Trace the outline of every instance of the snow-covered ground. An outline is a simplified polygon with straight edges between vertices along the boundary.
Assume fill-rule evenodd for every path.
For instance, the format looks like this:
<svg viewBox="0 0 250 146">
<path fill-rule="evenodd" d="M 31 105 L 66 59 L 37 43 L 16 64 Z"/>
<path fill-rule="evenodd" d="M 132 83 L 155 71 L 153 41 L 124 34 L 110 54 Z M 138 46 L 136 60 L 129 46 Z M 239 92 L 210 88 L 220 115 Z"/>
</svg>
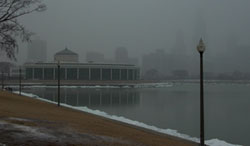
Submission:
<svg viewBox="0 0 250 146">
<path fill-rule="evenodd" d="M 0 146 L 15 145 L 24 145 L 22 144 L 29 145 L 97 145 L 101 144 L 105 142 L 112 144 L 116 143 L 127 144 L 134 144 L 134 143 L 120 139 L 107 136 L 96 135 L 88 133 L 79 133 L 75 131 L 69 127 L 65 126 L 60 126 L 60 124 L 55 122 L 51 122 L 32 119 L 25 119 L 9 117 L 2 118 L 1 116 L 0 121 L 0 131 L 2 131 L 0 137 L 0 142 L 1 140 Z"/>
<path fill-rule="evenodd" d="M 155 131 L 166 134 L 178 137 L 196 142 L 199 142 L 199 138 L 188 136 L 190 135 L 180 133 L 176 130 L 168 129 L 162 129 L 152 125 L 148 125 L 144 123 L 137 121 L 131 120 L 122 116 L 110 115 L 102 111 L 97 110 L 93 110 L 86 107 L 76 107 L 65 104 L 60 104 L 63 106 L 78 110 L 83 111 L 89 113 L 107 118 L 118 121 L 122 122 L 136 126 L 141 127 Z M 208 145 L 213 146 L 239 146 L 241 145 L 234 144 L 230 144 L 222 140 L 216 139 L 210 139 L 212 140 L 207 140 L 204 142 Z M 29 93 L 23 93 L 22 91 L 22 95 L 30 97 L 39 99 L 40 100 L 56 104 L 58 103 L 52 101 L 41 98 L 39 96 Z M 14 93 L 18 94 L 20 92 L 16 91 Z"/>
</svg>

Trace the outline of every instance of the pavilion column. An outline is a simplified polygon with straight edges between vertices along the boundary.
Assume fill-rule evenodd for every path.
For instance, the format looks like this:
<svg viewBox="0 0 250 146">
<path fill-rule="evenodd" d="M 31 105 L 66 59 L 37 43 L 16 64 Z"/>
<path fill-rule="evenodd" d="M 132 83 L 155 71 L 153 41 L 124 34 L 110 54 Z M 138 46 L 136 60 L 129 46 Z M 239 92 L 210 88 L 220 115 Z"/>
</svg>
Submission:
<svg viewBox="0 0 250 146">
<path fill-rule="evenodd" d="M 53 68 L 53 79 L 54 81 L 56 79 L 55 74 L 55 70 L 57 69 Z"/>
<path fill-rule="evenodd" d="M 132 80 L 135 80 L 135 70 L 133 68 L 132 73 Z"/>
<path fill-rule="evenodd" d="M 68 68 L 65 68 L 65 80 L 68 80 L 67 71 Z"/>
<path fill-rule="evenodd" d="M 100 80 L 102 80 L 102 68 L 100 68 Z"/>
<path fill-rule="evenodd" d="M 89 80 L 91 80 L 91 68 L 89 68 Z"/>
<path fill-rule="evenodd" d="M 32 80 L 34 80 L 34 68 L 32 68 Z"/>
<path fill-rule="evenodd" d="M 111 77 L 111 80 L 113 80 L 112 69 L 111 70 L 111 75 L 110 73 Z"/>
<path fill-rule="evenodd" d="M 44 80 L 44 74 L 45 70 L 44 72 L 44 66 L 42 69 L 42 80 Z"/>
<path fill-rule="evenodd" d="M 129 80 L 129 73 L 127 68 L 127 80 Z"/>
<path fill-rule="evenodd" d="M 79 68 L 77 68 L 77 80 L 79 80 Z"/>
<path fill-rule="evenodd" d="M 121 69 L 119 69 L 119 80 L 121 80 Z"/>
</svg>

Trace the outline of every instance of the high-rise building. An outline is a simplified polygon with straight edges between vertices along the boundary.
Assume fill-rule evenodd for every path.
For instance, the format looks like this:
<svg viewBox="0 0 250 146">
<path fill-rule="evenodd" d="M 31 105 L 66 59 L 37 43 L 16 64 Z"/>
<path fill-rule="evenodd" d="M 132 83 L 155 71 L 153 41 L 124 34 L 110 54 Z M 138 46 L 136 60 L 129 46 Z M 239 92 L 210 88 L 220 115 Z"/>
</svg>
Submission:
<svg viewBox="0 0 250 146">
<path fill-rule="evenodd" d="M 196 45 L 198 40 L 199 42 L 200 38 L 201 38 L 206 41 L 208 38 L 207 29 L 207 25 L 205 15 L 204 9 L 200 8 L 199 7 L 196 11 L 195 15 L 197 16 L 195 16 L 194 29 L 193 40 Z"/>
<path fill-rule="evenodd" d="M 118 47 L 117 49 L 116 47 L 115 54 L 115 62 L 118 63 L 129 63 L 128 51 L 127 50 L 125 47 Z"/>
<path fill-rule="evenodd" d="M 115 54 L 115 63 L 128 64 L 138 65 L 139 63 L 139 62 L 138 58 L 129 57 L 128 52 L 128 50 L 124 47 L 118 47 L 117 49 L 116 47 Z"/>
<path fill-rule="evenodd" d="M 90 51 L 86 53 L 86 61 L 89 62 L 105 62 L 104 55 L 104 54 L 97 52 L 95 52 L 91 51 L 90 53 Z"/>
<path fill-rule="evenodd" d="M 170 54 L 169 59 L 172 61 L 169 64 L 169 71 L 174 72 L 172 71 L 179 70 L 188 69 L 189 60 L 187 60 L 188 56 L 187 57 L 187 52 L 185 42 L 184 34 L 180 29 L 176 34 L 176 40 L 173 48 Z"/>
<path fill-rule="evenodd" d="M 28 45 L 28 49 L 27 62 L 46 62 L 47 60 L 47 42 L 43 40 L 35 39 L 37 40 L 32 40 Z"/>
<path fill-rule="evenodd" d="M 155 70 L 157 71 L 159 75 L 165 75 L 167 74 L 170 69 L 171 71 L 170 65 L 167 65 L 171 62 L 167 59 L 169 59 L 169 56 L 166 54 L 164 49 L 159 49 L 154 52 L 144 55 L 142 59 L 142 72 L 144 75 L 148 73 L 146 72 L 151 72 L 151 70 Z"/>
</svg>

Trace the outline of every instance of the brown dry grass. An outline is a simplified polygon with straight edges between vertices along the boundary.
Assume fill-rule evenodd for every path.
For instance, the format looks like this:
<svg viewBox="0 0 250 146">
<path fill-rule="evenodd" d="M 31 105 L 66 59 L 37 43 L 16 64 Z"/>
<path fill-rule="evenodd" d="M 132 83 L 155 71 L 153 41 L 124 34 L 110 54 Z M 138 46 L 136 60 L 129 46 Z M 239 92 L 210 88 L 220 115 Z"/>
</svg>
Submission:
<svg viewBox="0 0 250 146">
<path fill-rule="evenodd" d="M 162 134 L 139 128 L 111 120 L 93 115 L 83 112 L 78 111 L 64 107 L 57 107 L 56 105 L 48 103 L 38 100 L 26 97 L 13 94 L 6 92 L 0 91 L 0 117 L 12 117 L 32 119 L 42 120 L 59 123 L 63 126 L 67 126 L 79 132 L 92 134 L 112 137 L 134 142 L 141 145 L 158 146 L 188 146 L 199 145 L 195 143 L 185 140 Z"/>
</svg>

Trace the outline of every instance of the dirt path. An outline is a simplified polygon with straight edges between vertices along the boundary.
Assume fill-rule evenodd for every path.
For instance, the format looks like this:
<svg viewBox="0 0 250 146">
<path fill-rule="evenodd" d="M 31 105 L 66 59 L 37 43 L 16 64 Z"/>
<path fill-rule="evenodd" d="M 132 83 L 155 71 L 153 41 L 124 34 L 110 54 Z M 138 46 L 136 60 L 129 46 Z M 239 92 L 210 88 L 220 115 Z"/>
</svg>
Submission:
<svg viewBox="0 0 250 146">
<path fill-rule="evenodd" d="M 55 105 L 34 99 L 0 91 L 0 144 L 17 145 L 93 145 L 97 145 L 104 146 L 102 145 L 115 146 L 131 145 L 165 146 L 193 146 L 198 144 L 185 140 L 166 135 L 160 134 L 132 126 L 93 115 L 64 107 L 58 107 Z"/>
</svg>

